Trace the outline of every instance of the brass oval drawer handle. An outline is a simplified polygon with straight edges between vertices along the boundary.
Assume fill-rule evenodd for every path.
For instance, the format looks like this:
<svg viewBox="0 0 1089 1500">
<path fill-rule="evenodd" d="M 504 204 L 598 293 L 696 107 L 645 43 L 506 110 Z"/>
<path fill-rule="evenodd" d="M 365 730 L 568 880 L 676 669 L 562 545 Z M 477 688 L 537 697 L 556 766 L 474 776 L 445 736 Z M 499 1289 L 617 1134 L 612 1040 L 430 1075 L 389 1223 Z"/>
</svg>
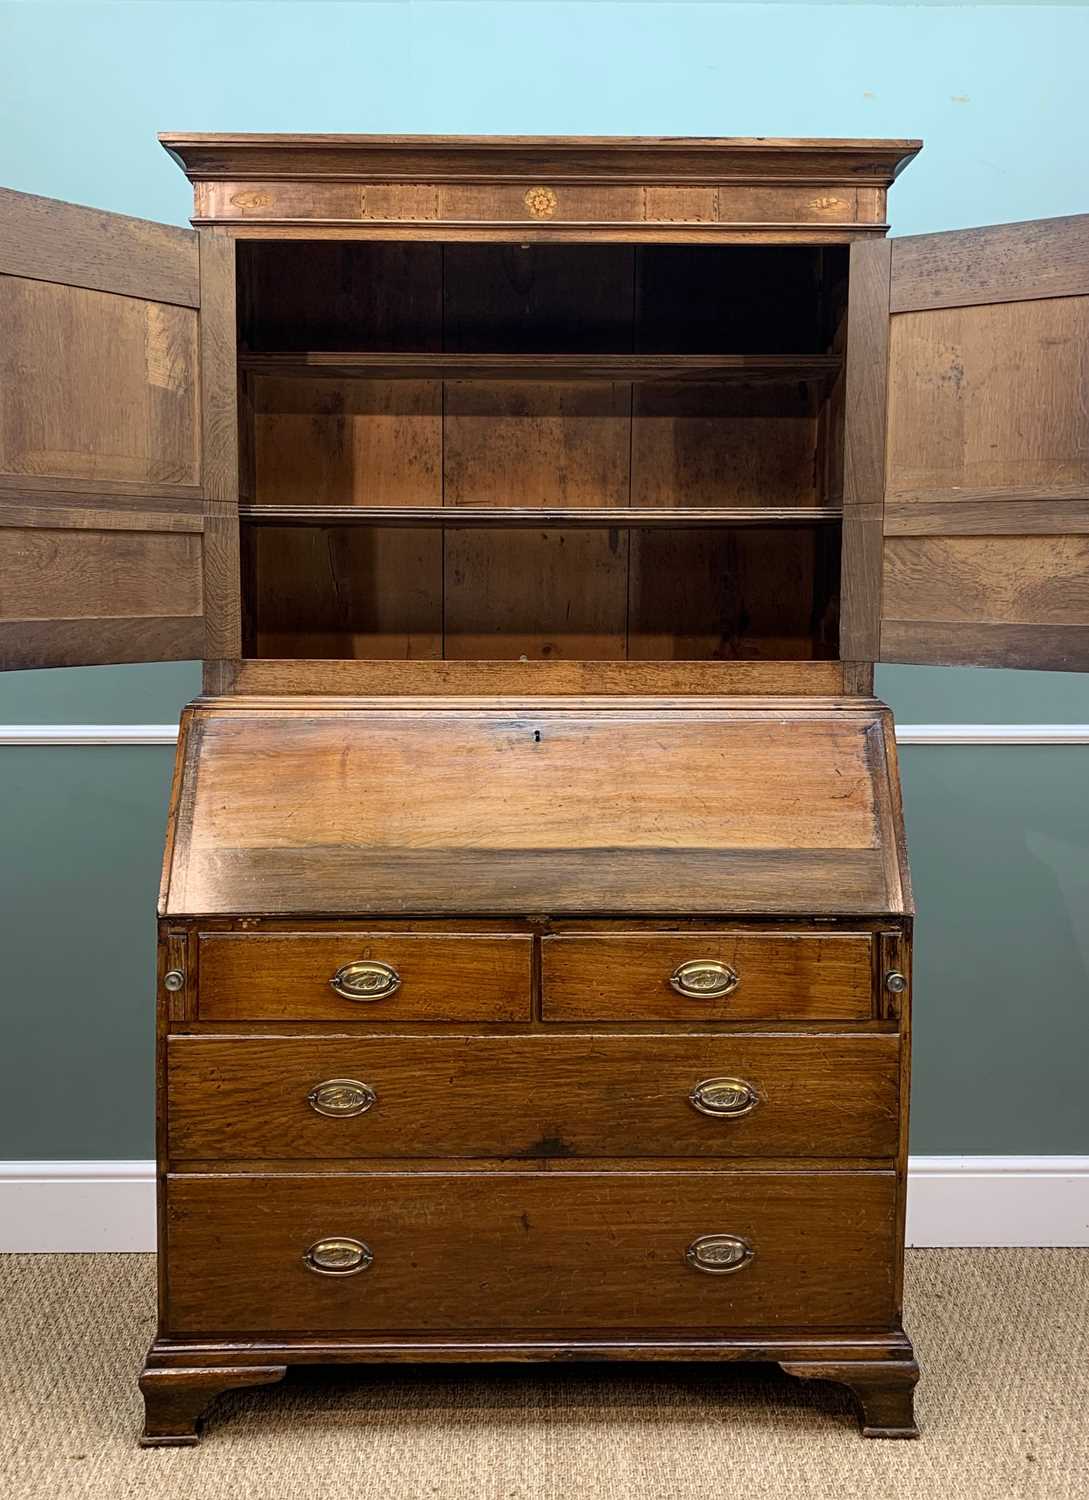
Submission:
<svg viewBox="0 0 1089 1500">
<path fill-rule="evenodd" d="M 752 1112 L 761 1100 L 755 1088 L 744 1080 L 733 1078 L 713 1078 L 702 1081 L 690 1093 L 689 1100 L 695 1109 L 709 1116 L 721 1118 L 737 1118 Z"/>
<path fill-rule="evenodd" d="M 751 1242 L 741 1237 L 728 1234 L 709 1234 L 698 1238 L 685 1250 L 686 1263 L 693 1268 L 709 1274 L 725 1274 L 735 1272 L 747 1266 L 754 1258 L 755 1252 Z"/>
<path fill-rule="evenodd" d="M 366 1244 L 352 1237 L 337 1236 L 321 1239 L 310 1246 L 303 1258 L 308 1269 L 319 1274 L 334 1276 L 346 1276 L 356 1274 L 368 1268 L 373 1262 L 373 1254 Z"/>
<path fill-rule="evenodd" d="M 676 992 L 688 998 L 710 999 L 728 995 L 737 989 L 741 981 L 737 972 L 729 965 L 716 960 L 689 960 L 676 968 L 670 978 L 669 983 Z"/>
<path fill-rule="evenodd" d="M 330 985 L 338 995 L 348 1000 L 369 1002 L 381 999 L 393 994 L 401 985 L 401 977 L 393 966 L 377 960 L 360 960 L 342 966 L 329 981 Z"/>
<path fill-rule="evenodd" d="M 332 1118 L 346 1118 L 360 1115 L 372 1108 L 377 1099 L 376 1093 L 369 1085 L 354 1079 L 338 1078 L 326 1080 L 316 1086 L 306 1095 L 308 1105 L 319 1115 Z"/>
</svg>

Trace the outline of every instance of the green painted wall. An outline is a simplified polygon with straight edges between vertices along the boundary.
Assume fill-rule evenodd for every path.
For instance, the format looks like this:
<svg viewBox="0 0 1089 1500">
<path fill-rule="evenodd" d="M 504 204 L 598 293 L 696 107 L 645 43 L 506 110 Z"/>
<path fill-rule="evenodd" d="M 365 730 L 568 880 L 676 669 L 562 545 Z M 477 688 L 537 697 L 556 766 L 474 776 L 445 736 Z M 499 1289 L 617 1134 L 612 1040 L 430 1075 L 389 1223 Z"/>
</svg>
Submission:
<svg viewBox="0 0 1089 1500">
<path fill-rule="evenodd" d="M 0 1 L 0 182 L 17 188 L 181 223 L 188 213 L 189 187 L 154 141 L 158 129 L 923 136 L 927 149 L 892 192 L 891 219 L 900 234 L 1088 209 L 1089 112 L 1083 107 L 1089 12 L 1085 5 L 791 5 L 423 0 L 331 4 L 320 0 L 134 0 L 66 4 Z M 919 911 L 913 1147 L 917 1152 L 1089 1153 L 1089 748 L 909 747 L 903 751 L 905 798 Z M 153 917 L 171 752 L 158 747 L 0 748 L 0 1016 L 0 1157 L 142 1157 L 151 1154 Z M 1089 676 L 886 667 L 877 684 L 903 722 L 1089 722 Z M 0 682 L 0 723 L 169 723 L 200 684 L 193 664 L 11 674 Z"/>
</svg>

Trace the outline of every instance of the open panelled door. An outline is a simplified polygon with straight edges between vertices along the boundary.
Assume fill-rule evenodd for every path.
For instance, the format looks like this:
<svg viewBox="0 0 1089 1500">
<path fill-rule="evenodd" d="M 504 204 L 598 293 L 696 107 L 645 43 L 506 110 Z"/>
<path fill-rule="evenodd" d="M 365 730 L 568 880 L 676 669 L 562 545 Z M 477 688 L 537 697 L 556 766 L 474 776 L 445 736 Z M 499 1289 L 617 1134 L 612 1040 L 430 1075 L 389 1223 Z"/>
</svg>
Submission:
<svg viewBox="0 0 1089 1500">
<path fill-rule="evenodd" d="M 202 561 L 204 494 L 202 483 L 198 236 L 193 232 L 0 189 L 0 662 L 6 668 L 197 658 L 205 654 Z"/>
<path fill-rule="evenodd" d="M 1089 670 L 1089 215 L 892 240 L 880 660 L 891 662 Z"/>
</svg>

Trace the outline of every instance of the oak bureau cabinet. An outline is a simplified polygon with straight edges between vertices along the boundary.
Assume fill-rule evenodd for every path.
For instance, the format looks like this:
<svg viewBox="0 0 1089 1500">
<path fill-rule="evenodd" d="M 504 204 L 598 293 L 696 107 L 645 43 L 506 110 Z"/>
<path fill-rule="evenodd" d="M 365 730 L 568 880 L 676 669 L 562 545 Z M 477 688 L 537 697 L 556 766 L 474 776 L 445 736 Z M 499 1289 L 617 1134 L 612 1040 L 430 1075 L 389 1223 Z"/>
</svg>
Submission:
<svg viewBox="0 0 1089 1500">
<path fill-rule="evenodd" d="M 901 1321 L 912 914 L 891 715 L 871 694 L 874 661 L 1089 668 L 1089 217 L 886 240 L 885 192 L 919 142 L 196 135 L 163 138 L 195 186 L 193 232 L 5 192 L 0 241 L 4 414 L 0 434 L 0 649 L 9 668 L 204 657 L 204 693 L 183 715 L 159 909 L 159 1327 L 143 1375 L 147 1444 L 194 1443 L 201 1412 L 221 1390 L 278 1381 L 292 1363 L 570 1359 L 762 1360 L 852 1389 L 868 1436 L 912 1436 L 916 1363 Z"/>
</svg>

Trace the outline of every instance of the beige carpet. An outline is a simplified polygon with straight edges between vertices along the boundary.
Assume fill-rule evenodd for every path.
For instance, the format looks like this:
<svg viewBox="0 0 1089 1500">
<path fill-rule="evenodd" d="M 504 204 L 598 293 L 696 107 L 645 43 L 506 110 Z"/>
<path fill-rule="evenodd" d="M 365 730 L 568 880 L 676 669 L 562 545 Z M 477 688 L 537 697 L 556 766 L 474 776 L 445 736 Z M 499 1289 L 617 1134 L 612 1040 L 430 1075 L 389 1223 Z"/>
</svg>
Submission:
<svg viewBox="0 0 1089 1500">
<path fill-rule="evenodd" d="M 606 1500 L 763 1500 L 768 1497 L 808 1500 L 1087 1500 L 1089 1487 L 1089 1251 L 914 1251 L 908 1265 L 908 1322 L 925 1369 L 917 1404 L 924 1436 L 917 1442 L 863 1441 L 845 1395 L 833 1386 L 795 1382 L 767 1367 L 601 1367 L 295 1373 L 280 1387 L 225 1396 L 213 1407 L 200 1448 L 141 1450 L 135 1445 L 140 1413 L 134 1378 L 153 1327 L 153 1260 L 146 1256 L 0 1256 L 0 1496 L 5 1500 L 153 1497 L 157 1500 L 562 1500 L 594 1496 Z"/>
</svg>

